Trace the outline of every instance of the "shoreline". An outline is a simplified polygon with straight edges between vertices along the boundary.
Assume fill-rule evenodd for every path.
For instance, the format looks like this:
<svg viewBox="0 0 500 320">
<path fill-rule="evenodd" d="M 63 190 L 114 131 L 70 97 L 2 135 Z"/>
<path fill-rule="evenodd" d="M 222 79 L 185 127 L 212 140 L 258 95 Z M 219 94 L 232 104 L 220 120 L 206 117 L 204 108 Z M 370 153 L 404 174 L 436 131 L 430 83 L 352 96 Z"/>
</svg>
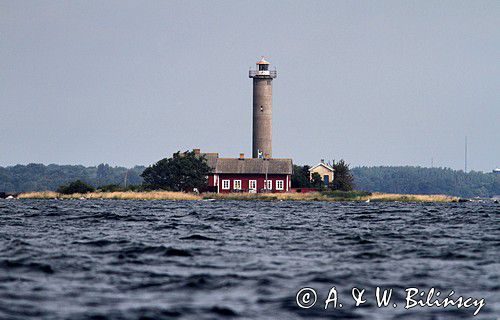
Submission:
<svg viewBox="0 0 500 320">
<path fill-rule="evenodd" d="M 60 199 L 99 200 L 97 199 L 116 200 L 189 200 L 195 201 L 210 200 L 263 201 L 297 201 L 346 202 L 419 202 L 444 203 L 459 202 L 461 198 L 452 196 L 440 195 L 426 195 L 396 194 L 380 193 L 376 192 L 369 195 L 363 195 L 349 194 L 342 196 L 335 196 L 324 194 L 318 192 L 304 193 L 268 193 L 264 194 L 236 193 L 225 194 L 207 193 L 199 194 L 178 192 L 162 191 L 140 192 L 126 191 L 128 192 L 95 192 L 83 194 L 73 194 L 67 195 L 49 191 L 43 192 L 33 192 L 21 193 L 15 198 L 20 199 Z"/>
</svg>

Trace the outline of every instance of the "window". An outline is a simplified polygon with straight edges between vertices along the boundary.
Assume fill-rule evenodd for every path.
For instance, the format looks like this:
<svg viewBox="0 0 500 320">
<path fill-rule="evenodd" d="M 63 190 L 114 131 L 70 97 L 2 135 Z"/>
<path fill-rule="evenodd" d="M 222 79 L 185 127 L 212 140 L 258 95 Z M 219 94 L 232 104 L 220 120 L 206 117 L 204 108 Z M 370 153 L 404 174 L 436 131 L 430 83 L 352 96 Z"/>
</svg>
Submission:
<svg viewBox="0 0 500 320">
<path fill-rule="evenodd" d="M 230 180 L 222 180 L 222 188 L 223 190 L 227 190 L 230 189 Z"/>
<path fill-rule="evenodd" d="M 242 189 L 241 188 L 241 180 L 234 180 L 233 183 L 233 189 L 238 190 Z"/>
<path fill-rule="evenodd" d="M 265 189 L 270 190 L 272 190 L 272 180 L 265 180 Z"/>
<path fill-rule="evenodd" d="M 284 181 L 282 180 L 276 180 L 276 190 L 282 190 L 284 189 L 283 184 L 284 186 Z"/>
<path fill-rule="evenodd" d="M 255 180 L 249 180 L 249 189 L 252 190 L 256 190 L 257 186 L 257 181 Z"/>
</svg>

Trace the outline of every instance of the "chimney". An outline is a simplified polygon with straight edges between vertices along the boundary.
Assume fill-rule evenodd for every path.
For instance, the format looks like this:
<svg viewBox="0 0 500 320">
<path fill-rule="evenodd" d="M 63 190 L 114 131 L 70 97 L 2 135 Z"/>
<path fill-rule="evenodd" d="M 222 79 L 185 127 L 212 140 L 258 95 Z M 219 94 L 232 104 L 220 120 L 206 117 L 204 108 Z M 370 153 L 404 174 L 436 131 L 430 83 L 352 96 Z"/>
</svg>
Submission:
<svg viewBox="0 0 500 320">
<path fill-rule="evenodd" d="M 200 155 L 200 149 L 193 149 L 194 154 L 196 155 Z"/>
<path fill-rule="evenodd" d="M 239 159 L 242 160 L 244 160 L 244 153 L 240 153 L 239 155 Z"/>
<path fill-rule="evenodd" d="M 325 164 L 324 163 L 324 159 L 321 159 L 321 163 Z"/>
</svg>

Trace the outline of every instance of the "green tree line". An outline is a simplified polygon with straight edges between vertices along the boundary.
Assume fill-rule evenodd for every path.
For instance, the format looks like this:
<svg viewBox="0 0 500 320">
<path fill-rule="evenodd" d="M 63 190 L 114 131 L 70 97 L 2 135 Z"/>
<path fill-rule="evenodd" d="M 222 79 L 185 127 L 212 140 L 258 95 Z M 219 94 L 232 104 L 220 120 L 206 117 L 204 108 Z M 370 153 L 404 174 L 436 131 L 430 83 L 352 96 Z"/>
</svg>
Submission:
<svg viewBox="0 0 500 320">
<path fill-rule="evenodd" d="M 27 165 L 18 165 L 6 167 L 0 167 L 0 192 L 18 192 L 41 191 L 55 191 L 61 186 L 77 180 L 80 180 L 94 187 L 109 185 L 138 185 L 142 183 L 142 179 L 140 175 L 144 170 L 145 166 L 136 166 L 130 169 L 123 167 L 113 167 L 107 164 L 101 164 L 97 166 L 87 167 L 80 165 L 59 165 L 53 164 L 47 165 L 31 163 Z"/>
<path fill-rule="evenodd" d="M 500 195 L 500 174 L 476 172 L 472 171 L 466 173 L 460 170 L 454 170 L 447 168 L 430 168 L 407 166 L 392 167 L 386 166 L 378 167 L 357 167 L 352 169 L 352 173 L 354 177 L 355 188 L 359 190 L 365 190 L 373 192 L 402 193 L 409 194 L 441 194 L 465 197 L 492 197 L 496 195 Z"/>
<path fill-rule="evenodd" d="M 491 197 L 500 194 L 500 174 L 476 172 L 472 171 L 467 173 L 446 168 L 427 168 L 406 166 L 404 167 L 357 167 L 350 169 L 354 182 L 354 189 L 375 192 L 419 194 L 442 194 L 466 197 Z M 89 167 L 78 165 L 58 165 L 29 164 L 4 167 L 0 167 L 0 192 L 19 192 L 55 190 L 74 181 L 79 180 L 94 187 L 99 187 L 109 185 L 142 185 L 144 181 L 141 175 L 147 167 L 139 166 L 129 169 L 122 167 L 113 167 L 105 164 Z M 292 181 L 293 186 L 316 187 L 322 184 L 318 177 L 310 183 L 307 166 L 294 166 L 294 174 Z M 148 172 L 147 176 L 154 176 L 157 168 L 167 165 L 167 159 L 154 164 Z M 171 186 L 165 186 L 169 189 L 178 189 Z M 151 187 L 157 187 L 149 180 Z"/>
</svg>

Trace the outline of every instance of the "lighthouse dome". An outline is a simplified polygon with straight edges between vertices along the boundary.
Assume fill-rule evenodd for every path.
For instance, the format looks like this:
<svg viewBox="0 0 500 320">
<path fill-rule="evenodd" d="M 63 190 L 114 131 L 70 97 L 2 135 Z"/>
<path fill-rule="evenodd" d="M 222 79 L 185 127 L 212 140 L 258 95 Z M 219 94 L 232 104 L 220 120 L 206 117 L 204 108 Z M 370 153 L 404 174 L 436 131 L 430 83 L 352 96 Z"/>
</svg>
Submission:
<svg viewBox="0 0 500 320">
<path fill-rule="evenodd" d="M 269 65 L 270 63 L 266 60 L 265 59 L 263 56 L 262 59 L 255 64 L 260 65 Z"/>
</svg>

